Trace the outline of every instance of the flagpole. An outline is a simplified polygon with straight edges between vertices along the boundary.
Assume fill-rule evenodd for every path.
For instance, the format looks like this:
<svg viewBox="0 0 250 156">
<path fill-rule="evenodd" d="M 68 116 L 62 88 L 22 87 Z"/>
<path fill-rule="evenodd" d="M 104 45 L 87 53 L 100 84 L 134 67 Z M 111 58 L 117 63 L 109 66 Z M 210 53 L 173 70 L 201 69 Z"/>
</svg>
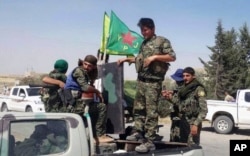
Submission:
<svg viewBox="0 0 250 156">
<path fill-rule="evenodd" d="M 107 43 L 106 41 L 106 43 L 104 53 L 104 58 L 103 56 L 104 62 L 105 63 L 106 63 L 106 59 L 107 51 L 106 47 Z M 108 37 L 109 38 L 107 35 L 106 40 L 107 41 L 108 41 Z"/>
</svg>

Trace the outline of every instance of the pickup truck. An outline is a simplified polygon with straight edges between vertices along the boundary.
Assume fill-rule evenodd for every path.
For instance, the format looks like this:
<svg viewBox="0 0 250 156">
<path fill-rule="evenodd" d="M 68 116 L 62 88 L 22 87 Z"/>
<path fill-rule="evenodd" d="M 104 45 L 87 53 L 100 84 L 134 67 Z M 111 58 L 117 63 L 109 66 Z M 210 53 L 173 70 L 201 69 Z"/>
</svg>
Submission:
<svg viewBox="0 0 250 156">
<path fill-rule="evenodd" d="M 122 140 L 118 137 L 113 136 L 115 140 L 109 143 L 94 143 L 93 141 L 92 129 L 90 122 L 83 122 L 83 118 L 76 114 L 70 113 L 34 113 L 14 112 L 16 113 L 8 112 L 2 112 L 0 115 L 0 156 L 34 156 L 38 155 L 77 156 L 89 156 L 118 155 L 157 155 L 166 156 L 164 155 L 173 156 L 203 156 L 204 154 L 201 146 L 189 146 L 184 143 L 180 143 L 161 141 L 156 141 L 156 150 L 145 153 L 138 153 L 134 151 L 136 145 L 141 144 L 136 141 L 130 141 Z M 88 115 L 84 117 L 88 118 Z"/>
<path fill-rule="evenodd" d="M 45 111 L 43 102 L 41 101 L 41 97 L 39 93 L 41 87 L 31 87 L 27 85 L 22 85 L 24 86 L 15 86 L 11 88 L 10 93 L 8 96 L 1 96 L 0 99 L 0 108 L 1 112 L 15 111 L 24 112 L 43 112 Z"/>
<path fill-rule="evenodd" d="M 236 100 L 235 102 L 230 102 L 219 100 L 207 100 L 208 112 L 206 116 L 206 120 L 210 121 L 212 126 L 217 133 L 223 134 L 227 134 L 233 132 L 233 130 L 238 128 L 242 126 L 249 128 L 250 128 L 250 116 L 249 118 L 250 112 L 250 89 L 243 89 L 237 91 Z"/>
</svg>

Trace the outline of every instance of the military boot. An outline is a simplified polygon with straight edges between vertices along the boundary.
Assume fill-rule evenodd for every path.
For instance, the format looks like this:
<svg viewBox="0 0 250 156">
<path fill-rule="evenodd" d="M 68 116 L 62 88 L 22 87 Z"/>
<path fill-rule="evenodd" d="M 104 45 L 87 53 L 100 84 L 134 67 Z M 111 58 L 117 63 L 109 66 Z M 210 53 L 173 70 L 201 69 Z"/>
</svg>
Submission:
<svg viewBox="0 0 250 156">
<path fill-rule="evenodd" d="M 97 140 L 98 143 L 104 143 L 113 142 L 114 140 L 114 139 L 106 135 L 103 135 L 97 138 Z"/>
<path fill-rule="evenodd" d="M 156 149 L 155 145 L 150 141 L 147 141 L 147 142 L 140 144 L 142 145 L 136 146 L 135 151 L 141 153 L 146 153 L 150 151 L 152 151 Z"/>
<path fill-rule="evenodd" d="M 126 140 L 133 141 L 141 141 L 142 142 L 143 141 L 143 137 L 141 133 L 137 132 L 133 133 L 133 134 L 126 137 Z"/>
</svg>

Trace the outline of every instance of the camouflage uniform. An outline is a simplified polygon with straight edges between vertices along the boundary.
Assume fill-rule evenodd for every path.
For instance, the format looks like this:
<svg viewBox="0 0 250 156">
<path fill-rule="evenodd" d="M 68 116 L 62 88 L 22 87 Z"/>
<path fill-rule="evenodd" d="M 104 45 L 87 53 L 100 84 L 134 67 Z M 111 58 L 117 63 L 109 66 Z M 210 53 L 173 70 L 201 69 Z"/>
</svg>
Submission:
<svg viewBox="0 0 250 156">
<path fill-rule="evenodd" d="M 194 143 L 199 145 L 200 141 L 200 133 L 203 119 L 205 118 L 208 110 L 207 109 L 206 98 L 205 100 L 206 94 L 205 89 L 195 78 L 193 81 L 188 84 L 184 85 L 179 92 L 178 95 L 180 101 L 178 106 L 179 114 L 178 116 L 181 118 L 180 123 L 180 130 L 179 128 L 180 136 L 180 142 L 186 142 L 189 144 L 194 144 Z M 190 128 L 193 124 L 194 125 L 198 126 L 198 133 L 195 137 L 190 134 Z"/>
<path fill-rule="evenodd" d="M 71 74 L 71 75 L 78 86 L 79 90 L 68 87 L 68 77 L 65 85 L 65 89 L 70 89 L 74 98 L 75 98 L 76 102 L 71 111 L 80 115 L 83 116 L 85 109 L 86 104 L 88 103 L 89 105 L 89 112 L 91 119 L 93 129 L 93 133 L 94 137 L 98 137 L 104 135 L 106 131 L 106 123 L 107 113 L 106 104 L 92 101 L 90 102 L 85 100 L 81 98 L 81 93 L 87 90 L 89 86 L 92 82 L 97 76 L 97 74 L 95 73 L 89 73 L 81 67 L 76 67 Z M 97 70 L 95 70 L 91 72 L 97 72 Z"/>
<path fill-rule="evenodd" d="M 173 142 L 180 142 L 180 124 L 181 120 L 180 122 L 179 111 L 179 104 L 180 102 L 178 96 L 178 92 L 181 88 L 183 84 L 184 83 L 177 85 L 175 90 L 174 91 L 173 95 L 171 100 L 169 100 L 172 104 L 172 111 L 170 116 L 171 120 L 170 137 L 170 141 Z"/>
<path fill-rule="evenodd" d="M 60 88 L 59 86 L 55 85 L 54 86 L 54 87 L 47 88 L 43 88 L 42 98 L 41 96 L 43 103 L 44 101 L 45 107 L 46 112 L 63 112 L 65 111 L 65 107 L 64 107 L 61 99 L 59 94 Z M 54 79 L 59 80 L 65 83 L 67 78 L 65 74 L 65 73 L 58 72 L 57 70 L 53 70 L 53 71 L 49 73 L 49 77 Z"/>
<path fill-rule="evenodd" d="M 170 41 L 165 38 L 157 36 L 153 36 L 150 40 L 144 40 L 141 46 L 140 51 L 135 61 L 136 68 L 138 75 L 136 93 L 134 105 L 134 115 L 135 125 L 134 127 L 137 132 L 145 133 L 145 138 L 150 141 L 156 140 L 156 130 L 158 123 L 158 106 L 159 98 L 161 94 L 162 82 L 168 69 L 169 64 L 164 62 L 158 61 L 151 62 L 148 67 L 143 67 L 144 59 L 154 55 L 167 54 L 175 58 L 175 54 L 171 46 Z"/>
</svg>

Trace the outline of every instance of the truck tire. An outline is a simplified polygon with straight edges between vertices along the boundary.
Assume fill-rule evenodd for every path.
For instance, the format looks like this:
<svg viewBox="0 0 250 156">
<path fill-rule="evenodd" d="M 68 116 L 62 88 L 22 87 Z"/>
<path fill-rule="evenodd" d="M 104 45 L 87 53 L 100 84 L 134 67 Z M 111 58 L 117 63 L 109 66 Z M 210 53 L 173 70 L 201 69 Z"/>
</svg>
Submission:
<svg viewBox="0 0 250 156">
<path fill-rule="evenodd" d="M 32 108 L 29 106 L 27 106 L 25 112 L 33 112 Z"/>
<path fill-rule="evenodd" d="M 9 111 L 7 106 L 4 102 L 1 109 L 1 112 L 9 112 Z"/>
<path fill-rule="evenodd" d="M 214 121 L 214 122 L 213 126 L 216 132 L 220 134 L 229 134 L 231 131 L 232 133 L 232 131 L 234 127 L 232 119 L 227 116 L 218 116 Z"/>
</svg>

